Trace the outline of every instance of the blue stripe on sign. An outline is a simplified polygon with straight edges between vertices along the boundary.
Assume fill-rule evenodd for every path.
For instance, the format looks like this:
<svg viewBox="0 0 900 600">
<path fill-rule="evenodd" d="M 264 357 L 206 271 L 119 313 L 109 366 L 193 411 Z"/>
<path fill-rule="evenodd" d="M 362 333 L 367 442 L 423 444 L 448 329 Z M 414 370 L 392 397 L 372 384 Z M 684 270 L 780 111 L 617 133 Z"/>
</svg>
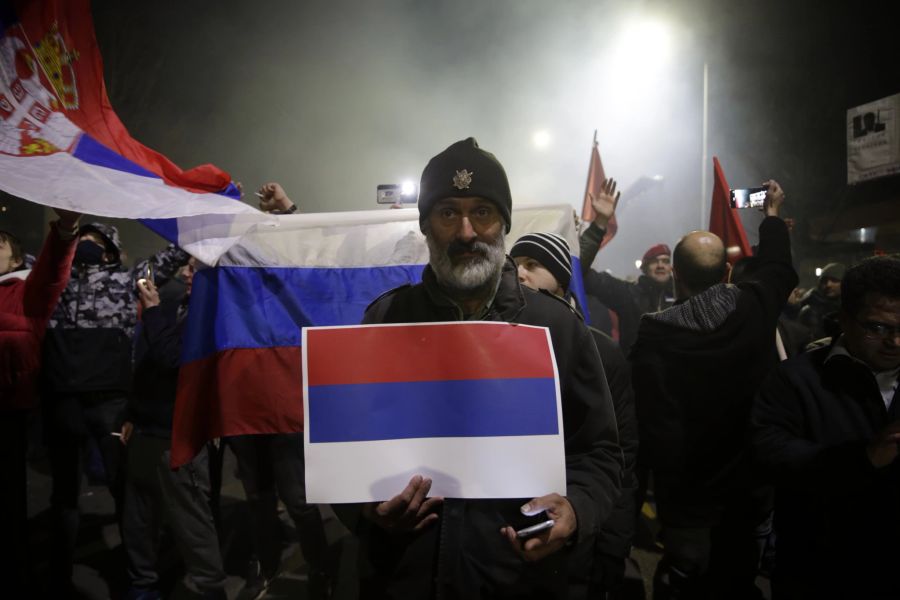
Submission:
<svg viewBox="0 0 900 600">
<path fill-rule="evenodd" d="M 300 345 L 300 328 L 306 326 L 347 325 L 359 323 L 367 305 L 384 292 L 404 284 L 415 283 L 421 279 L 422 265 L 354 268 L 289 268 L 223 267 L 201 270 L 194 276 L 188 320 L 186 324 L 182 358 L 183 363 L 203 358 L 220 351 L 233 348 L 259 348 Z"/>
<path fill-rule="evenodd" d="M 87 134 L 82 134 L 72 154 L 75 157 L 87 163 L 137 175 L 161 179 L 156 174 L 113 151 L 91 137 Z"/>
<path fill-rule="evenodd" d="M 467 437 L 553 435 L 558 433 L 556 409 L 555 384 L 552 378 L 533 379 L 503 379 L 310 386 L 309 391 L 309 414 L 305 415 L 311 443 L 348 442 L 436 437 Z"/>
</svg>

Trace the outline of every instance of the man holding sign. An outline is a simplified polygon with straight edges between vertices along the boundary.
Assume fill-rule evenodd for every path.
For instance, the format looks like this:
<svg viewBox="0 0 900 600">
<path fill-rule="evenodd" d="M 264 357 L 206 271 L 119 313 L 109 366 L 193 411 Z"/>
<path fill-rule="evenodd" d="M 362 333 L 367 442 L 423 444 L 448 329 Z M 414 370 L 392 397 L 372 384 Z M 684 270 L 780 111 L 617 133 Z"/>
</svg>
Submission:
<svg viewBox="0 0 900 600">
<path fill-rule="evenodd" d="M 599 354 L 587 328 L 570 307 L 550 294 L 520 287 L 515 264 L 505 254 L 504 234 L 510 229 L 511 196 L 505 172 L 494 156 L 480 149 L 472 137 L 454 144 L 428 162 L 420 181 L 420 226 L 429 247 L 429 261 L 420 284 L 398 288 L 377 299 L 366 312 L 363 323 L 424 323 L 462 321 L 493 321 L 548 327 L 558 377 L 564 440 L 565 490 L 529 499 L 469 499 L 428 497 L 432 482 L 428 476 L 416 475 L 388 501 L 365 506 L 359 532 L 374 567 L 374 575 L 363 583 L 363 595 L 377 597 L 521 598 L 530 597 L 552 598 L 565 594 L 564 546 L 589 541 L 609 513 L 617 494 L 622 464 L 613 409 Z M 486 348 L 472 343 L 459 361 L 491 361 L 497 356 L 482 354 Z M 516 534 L 527 523 L 522 517 L 538 515 L 544 529 L 524 538 Z M 508 410 L 510 419 L 520 417 Z"/>
</svg>

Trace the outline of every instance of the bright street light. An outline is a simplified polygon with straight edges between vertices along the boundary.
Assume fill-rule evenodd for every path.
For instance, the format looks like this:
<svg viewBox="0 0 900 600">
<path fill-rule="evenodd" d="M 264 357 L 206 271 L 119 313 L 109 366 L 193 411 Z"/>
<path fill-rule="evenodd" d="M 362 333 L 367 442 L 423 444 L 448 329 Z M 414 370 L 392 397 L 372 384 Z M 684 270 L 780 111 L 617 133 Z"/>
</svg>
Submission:
<svg viewBox="0 0 900 600">
<path fill-rule="evenodd" d="M 532 136 L 532 141 L 535 147 L 539 150 L 543 150 L 549 147 L 552 140 L 550 133 L 546 130 L 539 130 L 534 132 Z"/>
</svg>

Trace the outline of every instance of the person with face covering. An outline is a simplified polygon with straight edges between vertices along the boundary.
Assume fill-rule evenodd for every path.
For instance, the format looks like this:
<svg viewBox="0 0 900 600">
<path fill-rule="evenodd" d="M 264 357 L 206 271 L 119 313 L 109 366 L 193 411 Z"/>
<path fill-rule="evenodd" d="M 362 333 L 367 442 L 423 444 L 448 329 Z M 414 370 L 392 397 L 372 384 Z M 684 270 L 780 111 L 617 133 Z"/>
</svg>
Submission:
<svg viewBox="0 0 900 600">
<path fill-rule="evenodd" d="M 509 231 L 512 199 L 505 172 L 495 156 L 481 149 L 472 137 L 453 144 L 428 162 L 421 177 L 419 204 L 420 224 L 430 254 L 420 284 L 393 289 L 372 303 L 364 315 L 363 323 L 399 323 L 479 320 L 548 326 L 559 373 L 565 442 L 567 487 L 565 496 L 553 493 L 539 498 L 480 500 L 428 498 L 431 480 L 418 474 L 389 501 L 361 507 L 362 519 L 357 530 L 372 568 L 360 584 L 363 598 L 557 598 L 566 596 L 566 545 L 591 544 L 597 528 L 609 515 L 619 491 L 622 463 L 613 408 L 601 360 L 587 327 L 568 304 L 550 293 L 531 290 L 519 283 L 515 263 L 506 256 L 504 234 Z M 552 528 L 526 540 L 517 539 L 512 523 L 544 509 L 555 522 Z"/>
<path fill-rule="evenodd" d="M 24 254 L 18 239 L 10 233 L 0 231 L 0 478 L 0 529 L 3 533 L 3 555 L 0 559 L 0 580 L 11 597 L 24 597 L 29 573 L 27 533 L 27 491 L 26 487 L 27 417 L 37 400 L 36 383 L 40 367 L 41 343 L 48 320 L 69 278 L 77 237 L 79 214 L 56 208 L 58 219 L 52 223 L 40 254 L 31 271 L 24 268 Z"/>
<path fill-rule="evenodd" d="M 181 250 L 172 245 L 130 270 L 121 264 L 121 245 L 116 227 L 100 223 L 91 223 L 80 226 L 71 277 L 50 319 L 45 337 L 40 389 L 44 418 L 44 437 L 48 450 L 53 481 L 51 497 L 52 537 L 50 556 L 50 591 L 62 597 L 72 594 L 71 581 L 74 552 L 79 523 L 78 500 L 83 472 L 83 460 L 88 438 L 93 438 L 102 458 L 107 484 L 119 510 L 122 482 L 119 474 L 123 444 L 110 433 L 118 432 L 132 381 L 132 340 L 137 320 L 137 279 L 155 278 L 158 285 L 171 276 L 189 257 Z"/>
</svg>

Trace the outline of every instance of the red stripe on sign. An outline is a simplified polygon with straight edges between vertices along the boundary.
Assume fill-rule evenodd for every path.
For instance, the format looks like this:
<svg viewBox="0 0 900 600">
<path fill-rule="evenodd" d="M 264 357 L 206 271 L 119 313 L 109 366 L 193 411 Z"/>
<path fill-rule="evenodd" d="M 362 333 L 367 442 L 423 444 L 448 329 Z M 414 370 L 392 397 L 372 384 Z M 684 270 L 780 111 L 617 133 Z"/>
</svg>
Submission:
<svg viewBox="0 0 900 600">
<path fill-rule="evenodd" d="M 310 386 L 347 384 L 486 379 L 553 378 L 553 369 L 547 335 L 545 329 L 499 323 L 455 323 L 442 325 L 422 324 L 390 326 L 307 329 L 308 378 Z"/>
<path fill-rule="evenodd" d="M 170 464 L 173 468 L 189 462 L 209 440 L 219 437 L 248 434 L 291 433 L 303 431 L 303 414 L 300 347 L 274 347 L 258 349 L 237 349 L 227 350 L 186 364 L 181 367 L 173 421 L 171 456 Z"/>
</svg>

